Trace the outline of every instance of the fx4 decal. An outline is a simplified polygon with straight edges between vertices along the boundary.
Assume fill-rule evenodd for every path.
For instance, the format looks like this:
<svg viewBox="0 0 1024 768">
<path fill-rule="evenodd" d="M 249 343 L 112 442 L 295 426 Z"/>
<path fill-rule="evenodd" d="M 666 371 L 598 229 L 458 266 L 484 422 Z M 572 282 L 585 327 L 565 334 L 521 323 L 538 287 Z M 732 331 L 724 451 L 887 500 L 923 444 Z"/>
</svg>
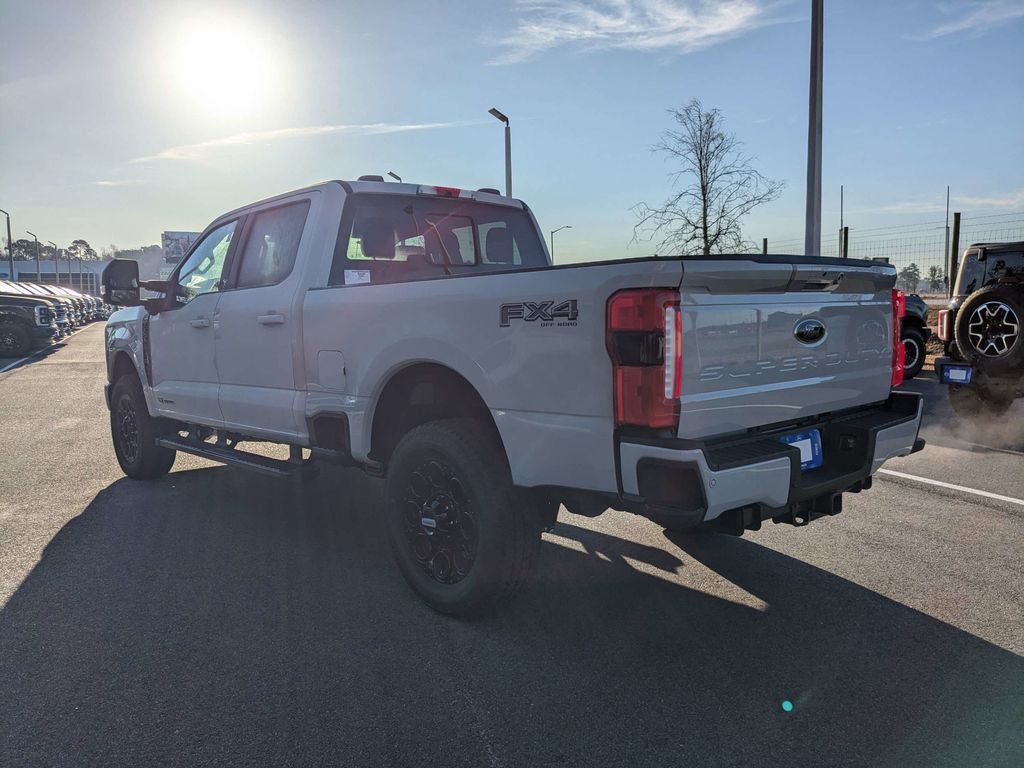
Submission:
<svg viewBox="0 0 1024 768">
<path fill-rule="evenodd" d="M 539 321 L 542 327 L 557 326 L 577 326 L 578 308 L 577 299 L 563 301 L 557 304 L 553 301 L 529 302 L 522 302 L 502 304 L 500 308 L 500 327 L 509 327 L 512 320 L 522 320 L 526 322 L 535 322 Z"/>
</svg>

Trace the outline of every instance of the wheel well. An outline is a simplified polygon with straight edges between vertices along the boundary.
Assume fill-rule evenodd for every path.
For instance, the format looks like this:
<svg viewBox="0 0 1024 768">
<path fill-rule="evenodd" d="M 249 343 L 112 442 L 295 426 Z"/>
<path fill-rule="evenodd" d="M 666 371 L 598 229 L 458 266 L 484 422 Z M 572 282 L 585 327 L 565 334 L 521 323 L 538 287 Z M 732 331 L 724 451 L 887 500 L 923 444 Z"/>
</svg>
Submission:
<svg viewBox="0 0 1024 768">
<path fill-rule="evenodd" d="M 376 461 L 387 462 L 402 436 L 417 426 L 432 421 L 451 418 L 475 418 L 491 430 L 500 447 L 500 436 L 489 409 L 477 390 L 463 377 L 451 369 L 437 364 L 419 363 L 396 372 L 384 387 L 374 412 L 369 455 Z"/>
<path fill-rule="evenodd" d="M 139 376 L 130 357 L 126 352 L 121 351 L 116 353 L 111 371 L 110 381 L 115 382 L 121 377 L 125 375 L 132 375 Z"/>
</svg>

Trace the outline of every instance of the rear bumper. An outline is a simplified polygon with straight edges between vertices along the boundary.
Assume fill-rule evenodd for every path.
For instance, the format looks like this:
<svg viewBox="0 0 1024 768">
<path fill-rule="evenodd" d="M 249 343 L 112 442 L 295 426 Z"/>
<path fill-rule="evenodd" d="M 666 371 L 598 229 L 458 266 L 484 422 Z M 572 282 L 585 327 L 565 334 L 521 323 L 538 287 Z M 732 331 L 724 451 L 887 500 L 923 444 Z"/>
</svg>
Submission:
<svg viewBox="0 0 1024 768">
<path fill-rule="evenodd" d="M 1013 397 L 1024 397 L 1024 377 L 1019 374 L 1005 374 L 997 376 L 990 375 L 984 368 L 950 357 L 940 357 L 935 360 L 934 366 L 936 375 L 940 383 L 947 386 L 984 388 L 990 391 L 1004 393 Z M 951 384 L 944 381 L 943 368 L 950 366 L 969 366 L 972 370 L 972 376 L 969 384 Z"/>
<path fill-rule="evenodd" d="M 803 507 L 830 504 L 835 494 L 868 488 L 871 477 L 888 458 L 907 455 L 924 447 L 918 436 L 924 404 L 920 394 L 894 391 L 885 403 L 741 437 L 698 443 L 682 440 L 641 441 L 624 438 L 619 445 L 620 470 L 622 497 L 633 509 L 649 516 L 696 524 L 715 520 L 726 513 L 741 510 L 758 520 L 782 516 Z M 811 429 L 820 429 L 824 461 L 820 468 L 801 472 L 799 450 L 779 441 L 780 436 Z"/>
</svg>

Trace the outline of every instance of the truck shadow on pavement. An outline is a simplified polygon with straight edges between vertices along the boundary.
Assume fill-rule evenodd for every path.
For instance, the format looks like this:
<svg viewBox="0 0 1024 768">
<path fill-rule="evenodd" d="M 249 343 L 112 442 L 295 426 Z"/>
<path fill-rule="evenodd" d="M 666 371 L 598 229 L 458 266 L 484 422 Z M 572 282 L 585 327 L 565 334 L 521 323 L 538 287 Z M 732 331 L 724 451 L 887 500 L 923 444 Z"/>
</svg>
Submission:
<svg viewBox="0 0 1024 768">
<path fill-rule="evenodd" d="M 1020 765 L 1024 659 L 842 578 L 745 539 L 676 536 L 661 549 L 563 522 L 545 545 L 535 584 L 506 610 L 483 620 L 459 621 L 435 615 L 410 594 L 392 563 L 378 514 L 379 484 L 354 471 L 294 486 L 219 468 L 175 472 L 153 485 L 119 480 L 102 492 L 47 545 L 41 560 L 0 612 L 0 765 L 360 765 L 530 766 L 545 765 Z M 745 602 L 707 592 L 726 583 Z"/>
</svg>

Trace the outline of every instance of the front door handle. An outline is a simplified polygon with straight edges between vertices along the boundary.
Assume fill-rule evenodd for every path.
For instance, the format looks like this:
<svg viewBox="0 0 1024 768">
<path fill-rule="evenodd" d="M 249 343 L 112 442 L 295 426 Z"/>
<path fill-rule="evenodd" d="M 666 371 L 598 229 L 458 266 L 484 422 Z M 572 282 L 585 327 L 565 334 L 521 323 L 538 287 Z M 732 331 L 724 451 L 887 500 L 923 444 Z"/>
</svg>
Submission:
<svg viewBox="0 0 1024 768">
<path fill-rule="evenodd" d="M 283 314 L 276 313 L 272 314 L 261 315 L 257 317 L 258 323 L 265 325 L 279 325 L 285 323 L 285 318 Z"/>
<path fill-rule="evenodd" d="M 190 325 L 194 328 L 206 328 L 210 327 L 211 323 L 209 319 L 201 317 L 190 320 Z"/>
</svg>

